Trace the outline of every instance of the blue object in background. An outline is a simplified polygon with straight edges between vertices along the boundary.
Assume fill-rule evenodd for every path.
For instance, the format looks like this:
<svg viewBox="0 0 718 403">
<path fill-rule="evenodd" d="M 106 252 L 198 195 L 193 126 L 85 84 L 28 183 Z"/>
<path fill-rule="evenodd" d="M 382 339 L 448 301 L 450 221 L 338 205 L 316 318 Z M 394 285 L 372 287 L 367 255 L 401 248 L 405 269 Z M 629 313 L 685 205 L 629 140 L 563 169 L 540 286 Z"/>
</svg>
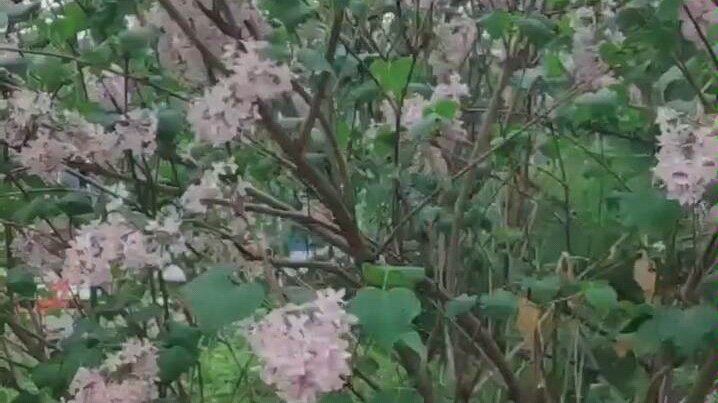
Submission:
<svg viewBox="0 0 718 403">
<path fill-rule="evenodd" d="M 314 255 L 314 249 L 311 245 L 307 237 L 302 234 L 293 233 L 295 234 L 291 235 L 288 243 L 289 255 L 289 259 L 295 261 L 305 261 L 311 259 Z"/>
</svg>

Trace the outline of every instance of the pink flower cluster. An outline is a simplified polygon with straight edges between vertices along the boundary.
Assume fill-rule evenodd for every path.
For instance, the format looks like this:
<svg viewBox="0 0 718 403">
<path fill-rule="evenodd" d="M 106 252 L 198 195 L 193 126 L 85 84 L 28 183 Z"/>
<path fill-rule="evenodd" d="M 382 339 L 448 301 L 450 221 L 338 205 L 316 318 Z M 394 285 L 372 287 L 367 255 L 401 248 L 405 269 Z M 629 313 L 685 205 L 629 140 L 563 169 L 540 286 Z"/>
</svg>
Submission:
<svg viewBox="0 0 718 403">
<path fill-rule="evenodd" d="M 58 182 L 64 169 L 64 162 L 70 159 L 96 163 L 103 166 L 115 163 L 124 156 L 124 151 L 128 150 L 137 155 L 152 155 L 156 149 L 155 138 L 157 120 L 154 114 L 145 110 L 134 110 L 128 113 L 116 125 L 114 132 L 107 133 L 101 125 L 91 123 L 78 113 L 53 109 L 50 95 L 26 90 L 21 90 L 14 93 L 8 101 L 7 108 L 9 116 L 5 123 L 4 139 L 14 151 L 14 158 L 32 174 L 36 175 L 49 182 Z"/>
<path fill-rule="evenodd" d="M 140 269 L 146 266 L 160 263 L 159 259 L 147 250 L 153 249 L 142 231 L 133 227 L 117 214 L 110 214 L 108 222 L 89 224 L 81 228 L 73 239 L 69 241 L 69 247 L 65 251 L 65 257 L 62 275 L 70 284 L 75 285 L 106 286 L 112 282 L 112 267 L 117 266 L 124 270 Z"/>
<path fill-rule="evenodd" d="M 129 339 L 124 343 L 121 351 L 108 357 L 100 368 L 95 369 L 79 368 L 70 386 L 70 392 L 75 396 L 66 403 L 149 403 L 158 397 L 155 381 L 159 372 L 157 361 L 157 348 L 148 342 L 144 342 L 138 339 Z"/>
<path fill-rule="evenodd" d="M 127 90 L 128 104 L 132 100 L 132 92 L 136 84 L 133 80 L 127 79 L 124 76 L 105 71 L 99 75 L 87 74 L 85 85 L 89 99 L 99 104 L 104 108 L 108 110 L 115 110 L 119 112 L 125 112 L 124 103 L 125 105 L 125 93 Z M 124 88 L 127 83 L 127 89 Z"/>
<path fill-rule="evenodd" d="M 573 37 L 573 62 L 574 66 L 573 70 L 574 82 L 578 87 L 587 91 L 595 91 L 616 83 L 617 81 L 611 74 L 609 70 L 609 66 L 602 60 L 598 52 L 599 47 L 596 40 L 595 26 L 576 27 Z"/>
<path fill-rule="evenodd" d="M 255 105 L 256 100 L 277 98 L 284 93 L 292 91 L 291 72 L 285 64 L 281 66 L 260 56 L 260 49 L 265 43 L 248 41 L 244 44 L 249 53 L 240 52 L 233 49 L 226 53 L 224 58 L 234 74 L 221 80 L 214 86 L 206 89 L 204 96 L 196 100 L 188 111 L 188 119 L 195 131 L 197 140 L 215 145 L 221 145 L 236 138 L 238 135 L 251 133 L 256 116 Z"/>
<path fill-rule="evenodd" d="M 151 24 L 162 28 L 166 33 L 160 37 L 158 51 L 164 66 L 168 66 L 189 84 L 204 84 L 209 80 L 201 53 L 174 20 L 158 5 L 147 15 L 147 20 Z M 198 4 L 210 10 L 214 8 L 212 0 L 175 0 L 171 3 L 192 26 L 195 35 L 207 48 L 214 56 L 220 56 L 227 45 L 232 45 L 236 41 L 223 33 L 218 26 L 205 15 Z M 240 29 L 242 38 L 249 38 L 256 36 L 262 38 L 272 30 L 265 22 L 261 12 L 253 0 L 233 1 L 227 2 L 235 21 Z"/>
<path fill-rule="evenodd" d="M 684 38 L 696 44 L 699 49 L 706 47 L 701 38 L 701 33 L 711 46 L 714 44 L 716 39 L 716 25 L 718 25 L 718 9 L 712 0 L 686 0 L 684 4 L 690 15 L 686 11 L 683 6 L 679 7 L 679 16 L 681 20 L 681 31 Z"/>
<path fill-rule="evenodd" d="M 340 390 L 344 384 L 343 378 L 351 375 L 349 343 L 346 339 L 350 332 L 350 326 L 358 320 L 343 309 L 344 290 L 337 291 L 327 289 L 318 292 L 316 301 L 298 306 L 290 304 L 282 308 L 274 310 L 265 316 L 262 321 L 249 327 L 247 337 L 253 351 L 264 361 L 264 369 L 260 376 L 266 384 L 275 386 L 279 397 L 290 403 L 315 403 L 319 393 Z"/>
<path fill-rule="evenodd" d="M 441 81 L 445 81 L 451 74 L 459 72 L 474 48 L 478 31 L 476 25 L 476 20 L 465 15 L 452 18 L 448 23 L 437 24 L 434 29 L 434 33 L 437 41 L 436 45 L 430 54 L 428 62 L 432 67 L 433 74 Z"/>
<path fill-rule="evenodd" d="M 667 108 L 659 108 L 656 121 L 662 133 L 658 138 L 660 149 L 657 155 L 658 162 L 654 170 L 654 176 L 660 180 L 665 186 L 669 199 L 677 200 L 683 205 L 695 205 L 700 202 L 710 182 L 717 177 L 718 132 L 714 126 L 699 126 L 683 122 L 679 113 Z"/>
</svg>

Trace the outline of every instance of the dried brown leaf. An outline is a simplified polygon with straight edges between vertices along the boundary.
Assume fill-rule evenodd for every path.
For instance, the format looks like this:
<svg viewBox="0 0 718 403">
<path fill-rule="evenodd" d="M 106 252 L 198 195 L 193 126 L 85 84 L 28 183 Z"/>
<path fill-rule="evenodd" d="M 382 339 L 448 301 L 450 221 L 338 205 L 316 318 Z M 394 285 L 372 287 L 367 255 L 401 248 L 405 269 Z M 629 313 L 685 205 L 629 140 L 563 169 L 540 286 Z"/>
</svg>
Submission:
<svg viewBox="0 0 718 403">
<path fill-rule="evenodd" d="M 522 298 L 519 302 L 518 307 L 518 313 L 515 325 L 517 329 L 522 336 L 524 341 L 524 349 L 533 349 L 535 338 L 535 331 L 539 325 L 541 319 L 542 313 L 541 309 L 537 305 L 526 298 Z"/>
<path fill-rule="evenodd" d="M 656 292 L 656 281 L 657 275 L 656 273 L 655 262 L 650 258 L 645 250 L 640 250 L 640 257 L 635 261 L 633 271 L 634 280 L 636 281 L 643 291 L 646 301 L 651 301 Z"/>
<path fill-rule="evenodd" d="M 567 252 L 562 252 L 556 267 L 556 274 L 565 281 L 572 282 L 576 279 L 574 271 L 572 262 L 570 256 Z"/>
<path fill-rule="evenodd" d="M 619 358 L 624 358 L 633 348 L 634 343 L 633 342 L 633 338 L 629 336 L 618 336 L 615 343 L 613 345 L 614 350 Z"/>
</svg>

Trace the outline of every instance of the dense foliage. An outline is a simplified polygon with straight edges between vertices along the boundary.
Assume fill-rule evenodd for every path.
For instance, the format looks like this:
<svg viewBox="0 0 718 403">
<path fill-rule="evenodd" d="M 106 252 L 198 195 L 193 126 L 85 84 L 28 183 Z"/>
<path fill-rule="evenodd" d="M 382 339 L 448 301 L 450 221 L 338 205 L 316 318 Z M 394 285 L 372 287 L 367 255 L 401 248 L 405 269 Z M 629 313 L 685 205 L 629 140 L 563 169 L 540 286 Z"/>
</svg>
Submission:
<svg viewBox="0 0 718 403">
<path fill-rule="evenodd" d="M 1 115 L 0 208 L 2 285 L 0 295 L 0 401 L 98 403 L 196 402 L 383 403 L 504 402 L 527 403 L 702 403 L 713 390 L 718 358 L 715 340 L 716 237 L 714 230 L 718 143 L 715 116 L 718 6 L 710 0 L 395 0 L 56 0 L 52 2 L 2 1 L 0 15 L 6 33 L 0 48 Z"/>
</svg>

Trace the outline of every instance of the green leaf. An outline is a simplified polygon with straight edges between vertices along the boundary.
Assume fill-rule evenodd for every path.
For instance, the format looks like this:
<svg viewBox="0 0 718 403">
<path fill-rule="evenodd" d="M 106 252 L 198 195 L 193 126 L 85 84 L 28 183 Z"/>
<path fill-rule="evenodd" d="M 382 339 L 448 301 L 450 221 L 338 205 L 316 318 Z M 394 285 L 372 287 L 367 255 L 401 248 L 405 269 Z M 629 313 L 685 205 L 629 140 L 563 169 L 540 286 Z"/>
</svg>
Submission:
<svg viewBox="0 0 718 403">
<path fill-rule="evenodd" d="M 380 368 L 379 363 L 372 357 L 368 355 L 360 355 L 355 361 L 355 366 L 358 370 L 367 375 L 372 375 L 376 373 Z"/>
<path fill-rule="evenodd" d="M 519 19 L 516 23 L 519 28 L 519 31 L 532 43 L 540 46 L 554 38 L 556 25 L 555 23 L 545 16 L 540 14 L 536 14 L 526 18 Z"/>
<path fill-rule="evenodd" d="M 263 303 L 265 296 L 264 288 L 259 283 L 247 283 L 236 285 L 230 277 L 236 271 L 233 267 L 215 266 L 193 280 L 182 288 L 182 294 L 189 304 L 194 315 L 196 315 L 199 327 L 204 334 L 212 334 L 225 326 L 245 318 L 252 314 Z"/>
<path fill-rule="evenodd" d="M 38 80 L 43 89 L 48 92 L 54 93 L 64 86 L 72 82 L 73 72 L 69 64 L 64 63 L 62 60 L 56 57 L 49 57 L 41 56 L 33 59 L 30 68 L 29 74 Z"/>
<path fill-rule="evenodd" d="M 372 399 L 369 400 L 369 403 L 420 403 L 424 400 L 420 394 L 414 388 L 403 388 L 397 387 L 390 389 L 384 389 L 375 394 Z"/>
<path fill-rule="evenodd" d="M 679 8 L 682 6 L 683 2 L 682 0 L 661 0 L 656 10 L 656 16 L 659 21 L 676 21 L 679 16 Z"/>
<path fill-rule="evenodd" d="M 458 102 L 451 100 L 443 99 L 436 102 L 432 110 L 438 115 L 445 119 L 450 120 L 455 118 L 460 106 Z"/>
<path fill-rule="evenodd" d="M 514 314 L 515 314 L 518 308 L 518 297 L 512 293 L 502 289 L 498 289 L 489 294 L 483 294 L 480 298 L 480 304 L 483 311 L 487 316 L 493 317 L 499 319 L 505 319 Z"/>
<path fill-rule="evenodd" d="M 602 88 L 596 92 L 591 92 L 585 93 L 575 98 L 574 103 L 578 105 L 588 106 L 595 107 L 603 107 L 608 106 L 612 107 L 619 102 L 618 97 L 615 91 L 606 88 Z"/>
<path fill-rule="evenodd" d="M 167 347 L 175 346 L 179 346 L 184 348 L 188 351 L 195 353 L 199 352 L 197 347 L 202 335 L 200 330 L 195 327 L 172 321 L 168 323 L 168 329 L 163 341 Z"/>
<path fill-rule="evenodd" d="M 33 393 L 23 390 L 10 402 L 13 403 L 41 403 L 43 400 L 41 394 Z"/>
<path fill-rule="evenodd" d="M 81 60 L 92 66 L 103 67 L 112 63 L 114 54 L 109 42 L 104 42 L 95 46 L 84 49 L 80 49 Z"/>
<path fill-rule="evenodd" d="M 37 285 L 35 282 L 34 276 L 30 268 L 22 266 L 18 266 L 8 270 L 6 282 L 7 282 L 7 288 L 14 293 L 26 299 L 31 299 L 36 296 L 37 289 Z"/>
<path fill-rule="evenodd" d="M 333 68 L 326 59 L 324 53 L 319 50 L 315 48 L 301 48 L 298 53 L 297 56 L 299 60 L 309 71 L 317 73 L 325 71 L 329 72 L 333 72 Z"/>
<path fill-rule="evenodd" d="M 691 101 L 695 98 L 697 94 L 695 90 L 688 80 L 685 77 L 682 71 L 678 67 L 674 66 L 669 69 L 658 79 L 654 85 L 660 92 L 665 102 L 669 102 L 677 100 L 682 101 Z"/>
<path fill-rule="evenodd" d="M 353 400 L 351 396 L 348 392 L 332 392 L 322 396 L 319 400 L 319 403 L 353 403 Z"/>
<path fill-rule="evenodd" d="M 413 330 L 412 320 L 421 313 L 421 304 L 412 291 L 405 288 L 396 288 L 389 290 L 383 290 L 372 287 L 365 287 L 358 291 L 356 295 L 348 304 L 348 311 L 357 317 L 364 333 L 385 349 L 390 350 L 396 341 L 400 339 L 404 334 Z"/>
<path fill-rule="evenodd" d="M 566 70 L 561 60 L 558 56 L 549 54 L 543 58 L 543 66 L 544 72 L 546 77 L 553 78 L 562 78 L 566 75 Z"/>
<path fill-rule="evenodd" d="M 511 27 L 513 19 L 511 14 L 509 12 L 502 10 L 494 10 L 486 14 L 479 19 L 483 27 L 493 39 L 499 39 L 508 34 Z"/>
<path fill-rule="evenodd" d="M 260 9 L 266 11 L 269 19 L 276 19 L 283 24 L 289 33 L 294 33 L 296 27 L 304 22 L 311 17 L 316 14 L 315 9 L 306 2 L 302 0 L 260 0 Z"/>
<path fill-rule="evenodd" d="M 104 355 L 102 351 L 98 346 L 92 347 L 87 346 L 87 341 L 82 335 L 72 340 L 65 340 L 67 345 L 63 355 L 60 359 L 61 370 L 60 371 L 64 379 L 65 384 L 69 385 L 80 367 L 93 368 L 99 366 L 104 359 Z"/>
<path fill-rule="evenodd" d="M 371 73 L 375 76 L 385 90 L 392 93 L 398 98 L 409 83 L 412 63 L 411 57 L 404 57 L 386 62 L 380 59 L 376 59 L 372 64 L 370 68 Z"/>
<path fill-rule="evenodd" d="M 145 27 L 139 26 L 128 29 L 118 35 L 118 39 L 120 47 L 120 51 L 127 57 L 135 57 L 146 53 L 149 49 L 154 47 L 160 37 L 161 32 L 149 26 Z"/>
<path fill-rule="evenodd" d="M 426 362 L 427 356 L 427 350 L 418 332 L 413 330 L 403 334 L 399 337 L 398 341 L 414 351 L 421 358 L 422 362 Z"/>
<path fill-rule="evenodd" d="M 634 192 L 624 192 L 616 193 L 619 203 L 619 213 L 623 225 L 629 228 L 634 227 L 643 233 L 666 234 L 672 231 L 681 215 L 681 207 L 677 201 L 667 199 L 661 190 L 655 188 L 650 185 L 650 179 L 646 176 L 642 176 L 628 183 Z"/>
<path fill-rule="evenodd" d="M 608 283 L 600 282 L 591 282 L 586 287 L 584 291 L 584 295 L 588 303 L 601 312 L 605 313 L 618 306 L 618 296 L 616 292 Z"/>
<path fill-rule="evenodd" d="M 604 376 L 609 383 L 618 389 L 624 394 L 631 396 L 634 395 L 641 382 L 646 381 L 646 373 L 640 366 L 633 355 L 628 355 L 623 358 L 618 357 L 612 347 L 602 344 L 597 346 L 593 349 L 593 353 L 596 358 L 600 373 Z"/>
<path fill-rule="evenodd" d="M 377 265 L 365 263 L 362 266 L 363 278 L 369 285 L 383 288 L 402 287 L 412 288 L 426 278 L 426 272 L 424 267 L 403 266 Z"/>
<path fill-rule="evenodd" d="M 47 388 L 54 391 L 56 388 L 65 388 L 65 378 L 61 372 L 61 365 L 58 363 L 39 363 L 31 372 L 31 378 L 34 384 L 40 389 Z"/>
<path fill-rule="evenodd" d="M 87 18 L 81 7 L 77 3 L 73 2 L 65 5 L 64 4 L 61 16 L 53 21 L 51 31 L 54 40 L 59 44 L 64 44 L 67 40 L 74 39 L 78 33 L 86 29 L 87 27 Z"/>
<path fill-rule="evenodd" d="M 159 373 L 160 381 L 164 383 L 169 383 L 178 379 L 181 375 L 192 367 L 197 363 L 198 355 L 194 354 L 182 346 L 173 346 L 168 348 L 164 348 L 160 350 L 158 360 Z"/>
<path fill-rule="evenodd" d="M 352 89 L 349 94 L 349 98 L 355 102 L 362 103 L 371 102 L 380 99 L 380 89 L 374 81 L 364 81 L 359 85 Z"/>
<path fill-rule="evenodd" d="M 674 345 L 684 354 L 691 355 L 698 351 L 700 347 L 707 344 L 709 336 L 713 334 L 716 320 L 715 310 L 708 305 L 697 305 L 686 309 L 673 306 L 664 306 L 657 308 L 652 318 L 641 325 L 636 333 L 637 341 L 642 344 L 657 345 L 664 342 L 670 342 Z"/>
<path fill-rule="evenodd" d="M 433 87 L 427 84 L 414 82 L 408 83 L 408 93 L 414 93 L 418 94 L 427 99 L 431 98 L 433 91 Z"/>
<path fill-rule="evenodd" d="M 707 345 L 709 341 L 714 342 L 711 336 L 715 336 L 716 316 L 715 309 L 710 305 L 697 305 L 683 310 L 680 324 L 676 330 L 674 341 L 679 350 L 688 355 L 691 355 L 699 350 L 703 345 Z"/>
<path fill-rule="evenodd" d="M 157 137 L 158 141 L 166 143 L 174 143 L 177 138 L 184 129 L 186 124 L 185 114 L 179 109 L 170 107 L 166 107 L 159 110 L 157 116 L 158 121 L 157 128 Z"/>
<path fill-rule="evenodd" d="M 18 224 L 22 224 L 26 225 L 31 223 L 37 218 L 46 217 L 46 201 L 44 201 L 42 197 L 36 197 L 28 203 L 26 203 L 18 210 L 17 210 L 13 216 L 13 221 L 17 222 Z"/>
<path fill-rule="evenodd" d="M 61 210 L 61 211 L 70 217 L 91 213 L 94 211 L 91 198 L 87 193 L 75 192 L 69 192 L 54 204 Z"/>
<path fill-rule="evenodd" d="M 342 150 L 346 150 L 347 147 L 352 134 L 352 131 L 349 125 L 343 120 L 339 120 L 337 123 L 336 135 L 337 143 L 341 151 Z"/>
<path fill-rule="evenodd" d="M 477 303 L 477 295 L 472 295 L 463 294 L 447 302 L 446 307 L 446 312 L 449 317 L 454 317 L 459 316 L 465 313 L 470 311 Z"/>
<path fill-rule="evenodd" d="M 521 282 L 522 286 L 528 291 L 530 291 L 531 299 L 540 304 L 544 304 L 550 302 L 556 297 L 561 286 L 561 279 L 556 275 L 551 275 L 541 279 L 537 279 L 532 277 L 523 278 Z"/>
</svg>

